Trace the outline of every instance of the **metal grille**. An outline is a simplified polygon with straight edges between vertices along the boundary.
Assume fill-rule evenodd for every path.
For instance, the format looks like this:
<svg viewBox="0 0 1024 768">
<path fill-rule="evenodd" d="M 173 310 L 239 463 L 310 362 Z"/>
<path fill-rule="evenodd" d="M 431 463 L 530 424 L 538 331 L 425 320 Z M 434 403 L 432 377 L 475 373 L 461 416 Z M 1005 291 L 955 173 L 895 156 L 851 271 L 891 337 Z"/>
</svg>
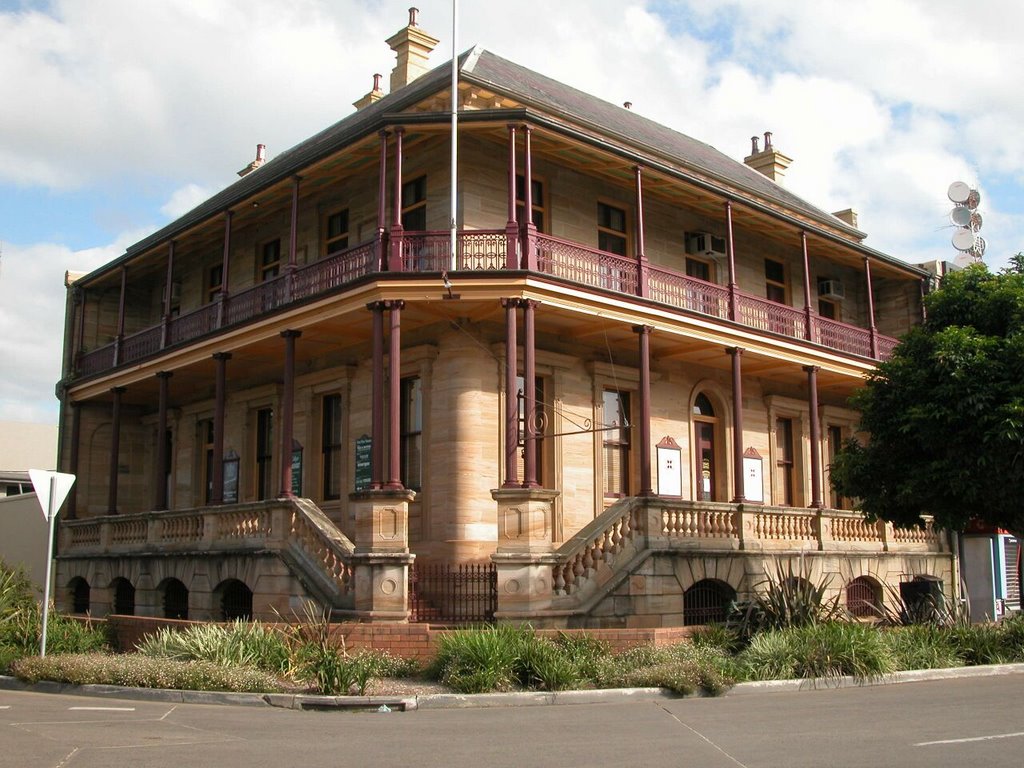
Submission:
<svg viewBox="0 0 1024 768">
<path fill-rule="evenodd" d="M 881 604 L 881 591 L 871 580 L 865 577 L 858 577 L 848 584 L 846 590 L 846 602 L 849 613 L 856 617 L 875 617 L 879 615 Z"/>
<path fill-rule="evenodd" d="M 497 604 L 497 571 L 493 564 L 417 564 L 410 569 L 410 595 L 411 621 L 418 622 L 451 623 L 493 623 Z"/>
<path fill-rule="evenodd" d="M 189 594 L 188 590 L 182 582 L 176 579 L 169 579 L 164 587 L 163 598 L 164 617 L 172 619 L 188 619 L 188 602 Z"/>
<path fill-rule="evenodd" d="M 736 598 L 736 593 L 729 585 L 719 581 L 710 579 L 705 579 L 694 584 L 684 594 L 684 626 L 705 625 L 724 621 L 730 605 Z"/>
<path fill-rule="evenodd" d="M 1006 576 L 1006 591 L 1005 598 L 1006 602 L 1015 606 L 1020 604 L 1019 564 L 1020 548 L 1018 540 L 1007 536 L 1004 540 L 1004 557 Z"/>
<path fill-rule="evenodd" d="M 134 615 L 135 607 L 135 589 L 131 583 L 126 579 L 122 578 L 115 579 L 114 604 L 114 613 L 118 615 Z"/>
<path fill-rule="evenodd" d="M 230 580 L 223 587 L 221 601 L 222 620 L 231 621 L 237 619 L 248 620 L 252 619 L 252 608 L 253 598 L 251 590 L 242 582 L 237 580 Z"/>
</svg>

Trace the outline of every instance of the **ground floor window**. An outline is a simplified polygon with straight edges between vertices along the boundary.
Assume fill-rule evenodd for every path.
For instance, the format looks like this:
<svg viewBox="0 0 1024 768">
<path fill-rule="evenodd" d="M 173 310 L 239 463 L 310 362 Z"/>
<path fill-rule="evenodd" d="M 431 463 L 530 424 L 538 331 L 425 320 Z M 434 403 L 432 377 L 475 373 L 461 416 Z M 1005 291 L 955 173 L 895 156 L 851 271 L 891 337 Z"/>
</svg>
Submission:
<svg viewBox="0 0 1024 768">
<path fill-rule="evenodd" d="M 238 619 L 251 621 L 253 613 L 253 594 L 246 584 L 236 579 L 225 581 L 219 589 L 220 595 L 221 619 L 225 621 L 232 621 Z"/>
<path fill-rule="evenodd" d="M 163 598 L 163 611 L 166 618 L 183 620 L 188 618 L 188 610 L 189 594 L 188 590 L 180 580 L 172 578 L 165 581 L 162 588 Z"/>
<path fill-rule="evenodd" d="M 134 615 L 135 611 L 135 588 L 126 578 L 118 578 L 114 580 L 113 587 L 114 594 L 113 613 L 119 615 Z"/>
<path fill-rule="evenodd" d="M 76 577 L 70 583 L 69 588 L 71 599 L 71 611 L 75 614 L 87 614 L 90 609 L 90 586 L 84 578 Z"/>
<path fill-rule="evenodd" d="M 846 587 L 846 603 L 847 609 L 851 615 L 864 618 L 878 616 L 882 601 L 881 588 L 877 583 L 867 577 L 860 577 L 853 579 Z"/>
<path fill-rule="evenodd" d="M 613 390 L 604 390 L 603 395 L 603 425 L 604 497 L 619 498 L 630 495 L 629 473 L 630 455 L 630 406 L 629 393 Z"/>
<path fill-rule="evenodd" d="M 272 457 L 273 435 L 273 413 L 271 409 L 267 408 L 256 411 L 256 453 L 255 457 L 256 471 L 256 499 L 261 500 L 272 498 Z"/>
<path fill-rule="evenodd" d="M 731 586 L 724 582 L 713 579 L 704 579 L 697 582 L 684 592 L 684 625 L 704 625 L 723 622 L 726 618 L 730 607 L 736 598 L 736 592 Z"/>
</svg>

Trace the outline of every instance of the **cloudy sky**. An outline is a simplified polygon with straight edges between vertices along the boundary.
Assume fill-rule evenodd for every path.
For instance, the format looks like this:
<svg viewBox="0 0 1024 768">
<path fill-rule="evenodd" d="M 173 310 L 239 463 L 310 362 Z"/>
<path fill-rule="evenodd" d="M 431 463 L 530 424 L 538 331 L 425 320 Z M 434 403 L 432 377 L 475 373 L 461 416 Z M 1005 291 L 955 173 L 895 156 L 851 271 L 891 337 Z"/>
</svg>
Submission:
<svg viewBox="0 0 1024 768">
<path fill-rule="evenodd" d="M 960 179 L 981 190 L 988 265 L 997 269 L 1024 246 L 1024 105 L 1018 87 L 1024 67 L 1024 3 L 981 0 L 967 4 L 942 0 L 558 0 L 521 0 L 517 3 L 459 2 L 459 51 L 475 44 L 617 104 L 631 100 L 634 110 L 712 145 L 738 160 L 750 152 L 750 136 L 772 129 L 776 148 L 794 158 L 785 185 L 825 210 L 857 209 L 870 246 L 911 262 L 953 258 L 946 189 Z M 0 420 L 55 422 L 63 314 L 64 270 L 92 270 L 234 180 L 262 142 L 271 157 L 352 112 L 351 103 L 370 89 L 373 72 L 390 73 L 395 57 L 382 41 L 407 23 L 409 0 L 0 0 Z M 432 60 L 438 65 L 451 55 L 451 0 L 419 0 L 420 25 L 442 41 Z"/>
</svg>

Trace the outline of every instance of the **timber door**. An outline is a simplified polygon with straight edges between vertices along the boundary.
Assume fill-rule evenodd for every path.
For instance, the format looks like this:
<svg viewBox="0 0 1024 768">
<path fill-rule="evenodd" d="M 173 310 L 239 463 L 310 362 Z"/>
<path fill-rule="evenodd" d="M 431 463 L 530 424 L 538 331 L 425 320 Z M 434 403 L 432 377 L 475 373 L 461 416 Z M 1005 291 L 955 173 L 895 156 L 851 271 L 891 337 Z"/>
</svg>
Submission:
<svg viewBox="0 0 1024 768">
<path fill-rule="evenodd" d="M 698 421 L 695 425 L 697 449 L 696 453 L 697 461 L 696 471 L 697 499 L 705 501 L 715 501 L 716 478 L 715 473 L 715 451 L 714 424 Z"/>
</svg>

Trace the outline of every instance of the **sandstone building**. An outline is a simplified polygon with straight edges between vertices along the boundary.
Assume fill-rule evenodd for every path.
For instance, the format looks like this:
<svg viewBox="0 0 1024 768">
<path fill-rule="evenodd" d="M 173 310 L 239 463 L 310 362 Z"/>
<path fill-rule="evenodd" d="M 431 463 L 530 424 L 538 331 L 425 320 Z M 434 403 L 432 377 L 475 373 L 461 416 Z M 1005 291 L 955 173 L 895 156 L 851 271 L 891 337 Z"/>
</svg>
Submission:
<svg viewBox="0 0 1024 768">
<path fill-rule="evenodd" d="M 854 611 L 903 582 L 934 578 L 951 585 L 952 560 L 944 533 L 867 523 L 826 483 L 829 458 L 858 423 L 846 400 L 920 315 L 925 272 L 865 246 L 852 211 L 828 214 L 789 192 L 778 182 L 789 161 L 766 134 L 741 164 L 705 144 L 475 47 L 458 58 L 458 182 L 452 195 L 450 62 L 429 70 L 425 58 L 436 42 L 410 15 L 410 24 L 388 41 L 398 58 L 386 96 L 378 79 L 352 115 L 267 162 L 262 149 L 237 182 L 70 287 L 59 467 L 79 477 L 60 527 L 57 600 L 66 610 L 197 618 L 270 614 L 314 597 L 341 618 L 400 620 L 454 617 L 472 596 L 477 614 L 553 626 L 677 626 L 718 617 L 731 599 L 752 591 L 777 559 L 799 558 L 813 579 L 826 574 Z"/>
</svg>

